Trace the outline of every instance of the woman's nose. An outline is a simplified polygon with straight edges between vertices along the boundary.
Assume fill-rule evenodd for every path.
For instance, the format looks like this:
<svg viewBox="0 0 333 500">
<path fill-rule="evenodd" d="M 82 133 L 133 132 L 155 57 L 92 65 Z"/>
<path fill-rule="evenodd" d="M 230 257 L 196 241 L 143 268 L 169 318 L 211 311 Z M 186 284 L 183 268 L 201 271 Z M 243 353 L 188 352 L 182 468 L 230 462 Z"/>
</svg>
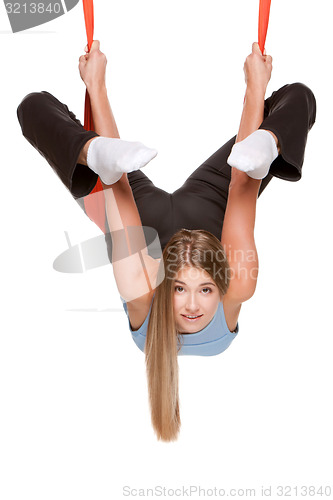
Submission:
<svg viewBox="0 0 333 500">
<path fill-rule="evenodd" d="M 195 296 L 190 296 L 187 298 L 186 305 L 186 309 L 190 311 L 196 311 L 199 309 L 199 305 L 197 300 Z"/>
</svg>

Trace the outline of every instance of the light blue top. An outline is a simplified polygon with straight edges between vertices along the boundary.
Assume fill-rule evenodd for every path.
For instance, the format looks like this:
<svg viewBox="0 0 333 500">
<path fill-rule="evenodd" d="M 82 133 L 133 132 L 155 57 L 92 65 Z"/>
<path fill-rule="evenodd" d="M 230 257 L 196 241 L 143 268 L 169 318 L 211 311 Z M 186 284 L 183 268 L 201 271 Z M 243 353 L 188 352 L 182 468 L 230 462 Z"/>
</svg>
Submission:
<svg viewBox="0 0 333 500">
<path fill-rule="evenodd" d="M 224 313 L 223 303 L 219 302 L 217 311 L 209 324 L 204 328 L 198 332 L 190 334 L 181 335 L 182 341 L 181 348 L 177 355 L 190 355 L 209 356 L 218 355 L 228 348 L 231 343 L 238 333 L 239 329 L 238 323 L 234 332 L 230 332 L 227 325 Z M 133 340 L 143 353 L 145 344 L 147 330 L 152 304 L 150 306 L 149 312 L 144 322 L 138 330 L 133 331 L 131 328 L 126 302 L 121 298 L 123 306 L 128 318 L 129 326 Z"/>
</svg>

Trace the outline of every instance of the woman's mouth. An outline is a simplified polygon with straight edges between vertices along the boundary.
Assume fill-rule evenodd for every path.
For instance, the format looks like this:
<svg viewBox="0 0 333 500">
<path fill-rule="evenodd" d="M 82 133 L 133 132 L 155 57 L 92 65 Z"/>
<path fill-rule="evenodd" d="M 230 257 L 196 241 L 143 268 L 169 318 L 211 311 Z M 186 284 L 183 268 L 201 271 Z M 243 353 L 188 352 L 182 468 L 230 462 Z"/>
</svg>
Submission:
<svg viewBox="0 0 333 500">
<path fill-rule="evenodd" d="M 198 320 L 198 319 L 202 317 L 202 313 L 201 315 L 183 315 L 182 313 L 182 315 L 186 320 L 190 322 L 194 322 Z"/>
</svg>

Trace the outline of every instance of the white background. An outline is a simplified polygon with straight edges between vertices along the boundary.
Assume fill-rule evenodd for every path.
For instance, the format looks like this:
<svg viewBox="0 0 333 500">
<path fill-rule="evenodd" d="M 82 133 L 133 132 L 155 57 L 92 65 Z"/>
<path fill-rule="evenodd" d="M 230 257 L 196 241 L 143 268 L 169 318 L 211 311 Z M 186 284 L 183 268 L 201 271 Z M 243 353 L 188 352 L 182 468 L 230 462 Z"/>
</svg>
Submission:
<svg viewBox="0 0 333 500">
<path fill-rule="evenodd" d="M 259 498 L 262 486 L 272 485 L 272 498 L 277 486 L 332 485 L 332 337 L 331 302 L 332 270 L 331 247 L 332 137 L 332 5 L 330 0 L 273 0 L 266 49 L 273 57 L 273 72 L 267 95 L 284 84 L 299 81 L 308 85 L 317 97 L 317 121 L 309 135 L 302 178 L 297 184 L 274 178 L 258 202 L 255 236 L 260 260 L 260 276 L 255 296 L 241 308 L 239 335 L 230 348 L 219 357 L 179 357 L 182 431 L 176 443 L 158 443 L 151 426 L 143 354 L 132 341 L 110 266 L 77 275 L 56 273 L 52 267 L 53 261 L 67 246 L 64 231 L 68 231 L 72 244 L 99 234 L 45 161 L 23 137 L 15 112 L 19 103 L 28 92 L 47 90 L 67 104 L 83 122 L 85 88 L 76 66 L 86 43 L 82 3 L 62 18 L 24 32 L 12 35 L 3 3 L 0 7 L 1 79 L 1 274 L 2 294 L 0 368 L 0 466 L 1 470 L 0 497 L 4 500 L 74 500 L 122 498 L 124 485 L 134 488 L 197 486 L 204 488 L 255 488 Z M 160 153 L 144 170 L 157 186 L 171 192 L 179 187 L 193 170 L 237 132 L 245 88 L 242 65 L 257 37 L 258 1 L 254 0 L 223 1 L 153 0 L 110 2 L 95 0 L 95 34 L 108 58 L 107 75 L 108 93 L 122 139 L 140 140 Z"/>
</svg>

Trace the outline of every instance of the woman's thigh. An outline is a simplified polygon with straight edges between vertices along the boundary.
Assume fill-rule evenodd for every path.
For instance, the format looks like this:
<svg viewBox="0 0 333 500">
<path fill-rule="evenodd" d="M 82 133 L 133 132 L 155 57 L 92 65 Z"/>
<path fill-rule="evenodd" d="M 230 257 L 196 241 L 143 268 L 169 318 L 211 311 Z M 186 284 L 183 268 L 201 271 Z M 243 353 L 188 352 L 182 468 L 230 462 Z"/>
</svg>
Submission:
<svg viewBox="0 0 333 500">
<path fill-rule="evenodd" d="M 132 190 L 133 196 L 137 206 L 141 221 L 143 226 L 153 228 L 158 234 L 162 251 L 174 233 L 174 226 L 173 207 L 171 199 L 171 194 L 157 187 L 141 170 L 128 173 L 127 175 L 130 186 Z"/>
</svg>

